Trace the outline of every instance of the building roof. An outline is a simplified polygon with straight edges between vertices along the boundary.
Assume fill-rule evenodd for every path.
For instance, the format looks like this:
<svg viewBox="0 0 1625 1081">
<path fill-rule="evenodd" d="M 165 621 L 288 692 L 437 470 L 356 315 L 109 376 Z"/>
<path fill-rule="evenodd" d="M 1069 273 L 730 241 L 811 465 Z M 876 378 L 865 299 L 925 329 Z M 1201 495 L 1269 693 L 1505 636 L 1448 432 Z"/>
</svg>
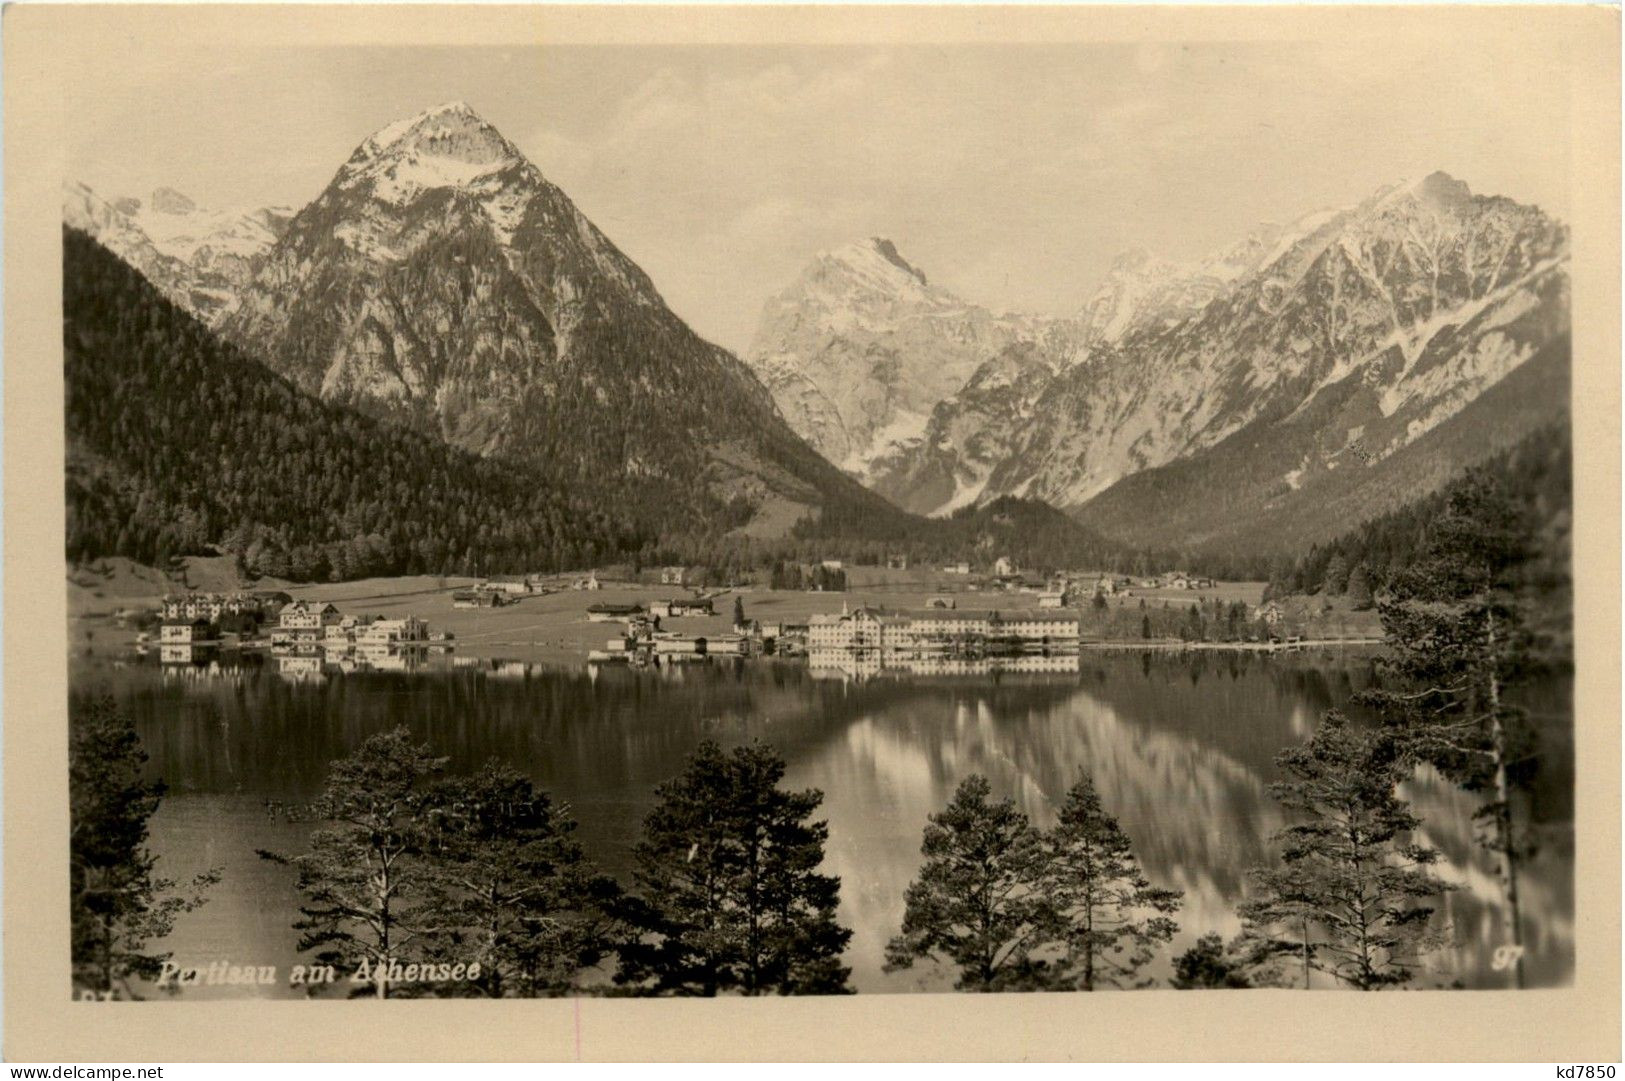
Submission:
<svg viewBox="0 0 1625 1081">
<path fill-rule="evenodd" d="M 1080 622 L 1079 614 L 1053 609 L 1016 610 L 1001 613 L 999 617 L 1001 622 L 1029 622 L 1033 621 L 1052 622 L 1064 622 L 1075 623 Z"/>
<path fill-rule="evenodd" d="M 905 613 L 909 618 L 919 620 L 966 622 L 988 621 L 998 618 L 998 613 L 993 610 L 961 609 L 950 609 L 934 608 Z"/>
</svg>

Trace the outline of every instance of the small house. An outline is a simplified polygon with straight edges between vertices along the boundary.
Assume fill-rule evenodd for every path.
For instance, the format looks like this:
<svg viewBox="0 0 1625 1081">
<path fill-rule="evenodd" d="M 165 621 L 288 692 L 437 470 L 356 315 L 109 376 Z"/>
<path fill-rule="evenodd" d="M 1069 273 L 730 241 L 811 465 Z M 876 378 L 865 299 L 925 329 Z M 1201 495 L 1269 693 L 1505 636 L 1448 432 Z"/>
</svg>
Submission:
<svg viewBox="0 0 1625 1081">
<path fill-rule="evenodd" d="M 305 601 L 296 601 L 286 605 L 280 610 L 278 618 L 280 628 L 287 631 L 311 630 L 319 633 L 329 625 L 338 623 L 342 618 L 341 614 L 334 604 Z"/>
<path fill-rule="evenodd" d="M 358 644 L 373 645 L 391 645 L 424 642 L 428 641 L 428 627 L 425 621 L 414 616 L 408 616 L 398 619 L 375 619 L 359 631 L 356 639 Z"/>
<path fill-rule="evenodd" d="M 190 645 L 197 642 L 208 640 L 210 624 L 206 620 L 198 619 L 172 619 L 163 621 L 160 627 L 160 636 L 159 640 L 161 645 Z"/>
</svg>

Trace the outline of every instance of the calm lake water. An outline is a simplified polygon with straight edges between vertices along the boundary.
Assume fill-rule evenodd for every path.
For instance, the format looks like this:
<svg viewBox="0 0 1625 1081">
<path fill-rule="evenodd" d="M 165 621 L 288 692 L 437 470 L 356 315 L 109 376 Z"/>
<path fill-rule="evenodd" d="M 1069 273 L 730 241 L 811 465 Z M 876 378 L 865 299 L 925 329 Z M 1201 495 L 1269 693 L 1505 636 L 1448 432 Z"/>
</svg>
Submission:
<svg viewBox="0 0 1625 1081">
<path fill-rule="evenodd" d="M 267 813 L 267 802 L 298 803 L 318 794 L 330 763 L 375 733 L 403 723 L 463 772 L 494 756 L 517 767 L 572 807 L 585 848 L 607 870 L 630 883 L 630 854 L 657 784 L 675 774 L 700 740 L 771 742 L 786 756 L 790 786 L 821 788 L 830 831 L 826 869 L 842 878 L 841 920 L 855 932 L 846 958 L 863 992 L 947 990 L 952 974 L 925 966 L 889 975 L 881 970 L 883 946 L 901 922 L 904 890 L 918 868 L 921 830 L 967 774 L 982 773 L 1041 825 L 1051 824 L 1055 802 L 1084 770 L 1129 834 L 1152 882 L 1185 891 L 1175 954 L 1204 932 L 1234 933 L 1247 868 L 1270 859 L 1269 837 L 1284 821 L 1267 792 L 1278 750 L 1307 738 L 1323 713 L 1370 683 L 1370 657 L 1331 653 L 1298 655 L 1085 653 L 1074 673 L 841 677 L 788 661 L 712 662 L 655 670 L 546 668 L 486 661 L 414 671 L 282 672 L 271 658 L 237 667 L 76 662 L 74 693 L 113 693 L 134 716 L 154 775 L 170 785 L 151 830 L 162 873 L 179 879 L 216 866 L 225 874 L 204 908 L 182 917 L 167 944 L 180 964 L 275 964 L 284 975 L 297 960 L 291 872 L 256 858 L 255 849 L 298 851 L 311 828 Z M 1525 696 L 1543 735 L 1544 768 L 1521 812 L 1537 828 L 1540 850 L 1522 875 L 1527 979 L 1533 985 L 1563 985 L 1571 980 L 1574 948 L 1571 682 L 1554 678 Z M 1425 772 L 1405 786 L 1431 843 L 1446 855 L 1440 875 L 1461 885 L 1440 907 L 1454 940 L 1421 985 L 1508 986 L 1491 959 L 1506 939 L 1494 866 L 1471 841 L 1472 796 Z M 290 994 L 287 988 L 199 988 L 186 995 Z"/>
</svg>

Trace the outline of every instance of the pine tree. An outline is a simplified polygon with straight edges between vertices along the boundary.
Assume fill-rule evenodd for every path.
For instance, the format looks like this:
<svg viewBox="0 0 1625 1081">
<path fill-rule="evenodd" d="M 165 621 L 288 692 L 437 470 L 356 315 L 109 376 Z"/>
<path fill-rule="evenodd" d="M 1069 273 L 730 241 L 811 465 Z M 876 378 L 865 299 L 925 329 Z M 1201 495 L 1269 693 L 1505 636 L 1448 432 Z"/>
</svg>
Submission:
<svg viewBox="0 0 1625 1081">
<path fill-rule="evenodd" d="M 1196 943 L 1175 959 L 1171 985 L 1177 989 L 1225 989 L 1244 988 L 1252 986 L 1239 962 L 1226 951 L 1222 937 L 1215 932 L 1200 936 Z"/>
<path fill-rule="evenodd" d="M 1241 969 L 1255 986 L 1312 988 L 1316 953 L 1321 937 L 1314 920 L 1319 887 L 1310 864 L 1296 863 L 1275 867 L 1260 867 L 1249 870 L 1250 897 L 1237 906 L 1243 928 L 1235 943 Z"/>
<path fill-rule="evenodd" d="M 1511 973 L 1516 986 L 1523 986 L 1523 935 L 1518 882 L 1520 865 L 1532 848 L 1516 827 L 1512 806 L 1513 793 L 1531 780 L 1538 765 L 1536 742 L 1524 711 L 1508 702 L 1507 691 L 1528 677 L 1533 668 L 1518 587 L 1532 544 L 1526 519 L 1489 472 L 1473 470 L 1451 493 L 1421 558 L 1396 576 L 1378 608 L 1389 650 L 1389 669 L 1404 686 L 1363 696 L 1404 739 L 1407 750 L 1471 791 L 1486 794 L 1475 816 L 1484 827 L 1479 840 L 1496 859 L 1506 900 L 1507 935 L 1518 956 Z"/>
<path fill-rule="evenodd" d="M 944 960 L 958 966 L 957 989 L 976 991 L 1030 990 L 1052 985 L 1048 966 L 1036 957 L 1053 938 L 1055 915 L 1044 894 L 1045 853 L 1041 836 L 1009 798 L 992 802 L 986 778 L 974 774 L 961 783 L 945 811 L 928 816 L 921 851 L 926 860 L 905 893 L 905 911 L 901 931 L 886 947 L 887 971 L 910 968 L 917 959 Z"/>
<path fill-rule="evenodd" d="M 427 862 L 421 920 L 429 929 L 424 948 L 429 961 L 479 963 L 481 974 L 465 988 L 490 997 L 535 997 L 567 993 L 575 987 L 578 973 L 610 956 L 617 940 L 616 905 L 620 891 L 612 878 L 599 874 L 571 835 L 577 826 L 566 811 L 509 766 L 491 762 L 472 777 L 446 779 L 429 791 L 421 845 Z"/>
<path fill-rule="evenodd" d="M 1102 986 L 1135 986 L 1140 971 L 1178 930 L 1172 916 L 1180 907 L 1181 892 L 1153 886 L 1142 872 L 1129 839 L 1113 816 L 1105 811 L 1091 780 L 1085 775 L 1070 790 L 1060 810 L 1057 825 L 1045 834 L 1044 893 L 1057 919 L 1057 932 L 1066 949 L 1065 978 L 1080 990 L 1091 991 Z"/>
<path fill-rule="evenodd" d="M 142 775 L 147 758 L 132 723 L 107 699 L 74 702 L 70 708 L 70 890 L 72 975 L 74 986 L 104 998 L 139 998 L 134 983 L 156 979 L 171 954 L 153 951 L 150 943 L 171 933 L 176 917 L 203 905 L 205 891 L 220 880 L 218 870 L 196 875 L 184 892 L 176 893 L 176 882 L 154 875 L 157 858 L 147 847 L 149 823 L 166 789 L 162 782 L 146 782 Z"/>
<path fill-rule="evenodd" d="M 1369 575 L 1364 563 L 1354 567 L 1348 578 L 1347 595 L 1353 610 L 1362 611 L 1372 607 L 1373 597 Z"/>
<path fill-rule="evenodd" d="M 262 857 L 297 870 L 296 886 L 305 899 L 296 928 L 302 931 L 299 951 L 316 951 L 315 961 L 352 974 L 367 972 L 355 993 L 390 997 L 389 981 L 380 975 L 394 961 L 404 964 L 422 957 L 424 928 L 418 907 L 430 882 L 430 869 L 423 855 L 422 827 L 430 812 L 429 780 L 444 767 L 445 759 L 432 757 L 427 746 L 414 745 L 409 730 L 402 726 L 369 738 L 353 754 L 332 763 L 324 791 L 312 806 L 314 815 L 331 823 L 312 832 L 309 853 L 291 857 L 261 850 Z"/>
<path fill-rule="evenodd" d="M 634 850 L 638 895 L 629 910 L 642 933 L 622 946 L 618 982 L 658 994 L 713 995 L 733 990 L 747 995 L 845 993 L 850 970 L 839 961 L 851 933 L 836 922 L 840 879 L 819 873 L 828 832 L 826 822 L 810 820 L 824 798 L 819 790 L 787 791 L 779 787 L 785 772 L 784 759 L 770 747 L 754 744 L 727 751 L 707 740 L 690 756 L 683 774 L 659 787 L 660 804 L 645 818 L 643 838 Z"/>
<path fill-rule="evenodd" d="M 1348 559 L 1340 552 L 1336 552 L 1330 557 L 1320 580 L 1320 591 L 1329 596 L 1341 595 L 1346 591 L 1350 568 Z"/>
<path fill-rule="evenodd" d="M 745 626 L 745 612 L 742 597 L 736 595 L 734 599 L 733 610 L 733 625 L 737 628 Z"/>
<path fill-rule="evenodd" d="M 1258 892 L 1243 913 L 1256 923 L 1285 925 L 1296 934 L 1295 920 L 1307 924 L 1301 944 L 1308 965 L 1356 989 L 1371 990 L 1408 982 L 1431 943 L 1426 926 L 1433 909 L 1422 903 L 1450 888 L 1426 869 L 1440 858 L 1437 851 L 1408 839 L 1421 824 L 1395 790 L 1405 771 L 1393 741 L 1382 734 L 1357 730 L 1335 711 L 1328 713 L 1306 746 L 1285 749 L 1276 761 L 1288 779 L 1271 785 L 1271 793 L 1296 820 L 1276 835 L 1284 873 L 1265 872 L 1254 878 Z"/>
</svg>

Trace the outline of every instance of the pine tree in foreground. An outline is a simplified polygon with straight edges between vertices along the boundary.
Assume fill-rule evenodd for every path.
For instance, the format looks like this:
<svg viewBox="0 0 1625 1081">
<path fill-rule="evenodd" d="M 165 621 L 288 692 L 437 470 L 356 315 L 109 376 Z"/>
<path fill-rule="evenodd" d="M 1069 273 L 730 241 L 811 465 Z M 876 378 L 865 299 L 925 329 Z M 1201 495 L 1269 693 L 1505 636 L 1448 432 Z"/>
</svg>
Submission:
<svg viewBox="0 0 1625 1081">
<path fill-rule="evenodd" d="M 149 824 L 166 786 L 142 779 L 147 756 L 131 721 L 107 698 L 91 702 L 75 701 L 70 708 L 70 754 L 69 758 L 71 955 L 73 986 L 101 997 L 139 998 L 135 984 L 158 978 L 170 954 L 153 950 L 150 943 L 171 933 L 176 917 L 203 905 L 205 891 L 220 880 L 215 869 L 194 877 L 183 892 L 176 892 L 176 882 L 155 875 L 157 858 L 147 847 Z"/>
<path fill-rule="evenodd" d="M 613 879 L 598 873 L 571 835 L 577 826 L 567 812 L 511 767 L 493 761 L 473 776 L 449 778 L 432 787 L 426 802 L 431 809 L 422 830 L 423 857 L 427 862 L 421 920 L 426 929 L 425 952 L 430 963 L 479 963 L 480 978 L 446 990 L 492 997 L 541 997 L 574 992 L 579 974 L 610 956 L 617 940 L 616 906 L 620 891 Z"/>
<path fill-rule="evenodd" d="M 429 781 L 444 767 L 445 759 L 432 757 L 427 746 L 413 743 L 409 730 L 402 726 L 369 738 L 353 754 L 332 763 L 325 789 L 313 806 L 314 815 L 330 823 L 312 832 L 309 853 L 291 857 L 261 850 L 260 856 L 297 870 L 297 888 L 302 895 L 299 951 L 315 951 L 315 961 L 336 969 L 348 987 L 351 976 L 367 973 L 352 993 L 391 997 L 390 982 L 382 976 L 395 961 L 404 964 L 423 960 L 425 927 L 420 906 L 432 873 L 423 855 L 422 830 L 430 804 Z M 419 989 L 405 986 L 402 990 L 414 995 Z"/>
<path fill-rule="evenodd" d="M 1277 760 L 1288 779 L 1271 785 L 1271 792 L 1296 821 L 1276 835 L 1283 868 L 1255 876 L 1256 894 L 1242 910 L 1257 927 L 1286 929 L 1279 940 L 1291 941 L 1302 926 L 1305 964 L 1355 989 L 1370 990 L 1407 983 L 1421 963 L 1421 956 L 1436 944 L 1427 929 L 1432 908 L 1424 903 L 1451 888 L 1428 872 L 1439 853 L 1409 839 L 1421 824 L 1395 790 L 1405 771 L 1393 741 L 1380 733 L 1358 730 L 1337 712 L 1329 712 L 1307 745 L 1284 750 Z"/>
<path fill-rule="evenodd" d="M 1523 937 L 1518 870 L 1532 852 L 1531 842 L 1517 830 L 1513 809 L 1514 791 L 1530 782 L 1538 765 L 1536 740 L 1524 711 L 1508 702 L 1507 692 L 1532 673 L 1531 644 L 1517 590 L 1532 545 L 1525 517 L 1489 472 L 1473 471 L 1453 489 L 1420 560 L 1393 579 L 1390 593 L 1378 605 L 1389 653 L 1388 669 L 1399 677 L 1404 687 L 1367 693 L 1364 697 L 1405 740 L 1406 750 L 1470 791 L 1486 794 L 1475 816 L 1482 828 L 1480 842 L 1496 860 L 1505 896 L 1506 934 L 1517 955 L 1511 970 L 1515 986 L 1523 986 Z"/>
<path fill-rule="evenodd" d="M 1038 955 L 1054 937 L 1054 915 L 1044 896 L 1045 853 L 1041 836 L 1009 798 L 993 801 L 988 779 L 974 774 L 963 781 L 945 810 L 929 816 L 922 843 L 923 865 L 908 889 L 901 932 L 886 946 L 887 971 L 906 969 L 920 959 L 944 960 L 958 967 L 957 989 L 973 991 L 1035 990 L 1053 986 L 1054 976 Z"/>
<path fill-rule="evenodd" d="M 845 993 L 850 970 L 839 960 L 852 932 L 836 923 L 840 879 L 819 873 L 828 833 L 826 822 L 810 820 L 824 798 L 819 790 L 787 791 L 780 787 L 786 763 L 771 747 L 755 744 L 727 751 L 707 740 L 691 755 L 683 773 L 656 790 L 661 802 L 645 819 L 643 837 L 635 851 L 637 894 L 627 907 L 640 933 L 622 945 L 618 983 L 643 992 L 691 995 Z"/>
<path fill-rule="evenodd" d="M 1143 873 L 1129 839 L 1114 817 L 1106 812 L 1091 780 L 1085 775 L 1069 791 L 1059 813 L 1057 824 L 1045 834 L 1043 892 L 1057 922 L 1057 932 L 1065 948 L 1064 978 L 1067 984 L 1088 992 L 1101 987 L 1147 986 L 1138 975 L 1179 929 L 1172 917 L 1180 908 L 1181 892 L 1153 886 Z"/>
</svg>

